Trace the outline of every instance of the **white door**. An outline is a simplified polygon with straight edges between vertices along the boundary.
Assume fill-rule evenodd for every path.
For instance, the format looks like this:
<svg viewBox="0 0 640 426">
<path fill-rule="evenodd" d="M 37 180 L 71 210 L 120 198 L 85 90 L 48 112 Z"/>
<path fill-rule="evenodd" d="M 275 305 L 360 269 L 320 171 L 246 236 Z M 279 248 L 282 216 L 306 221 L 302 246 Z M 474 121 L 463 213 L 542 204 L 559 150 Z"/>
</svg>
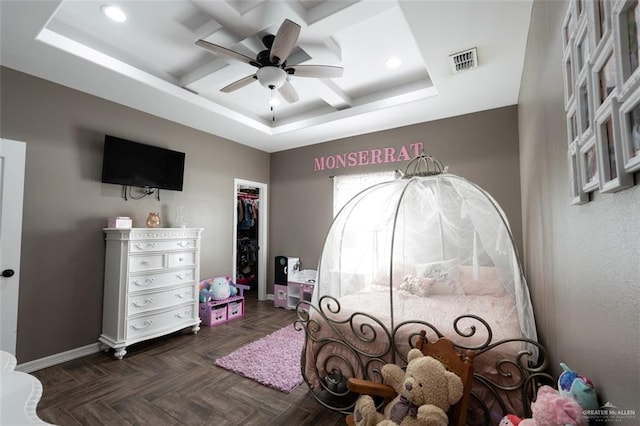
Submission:
<svg viewBox="0 0 640 426">
<path fill-rule="evenodd" d="M 236 197 L 241 188 L 246 186 L 259 189 L 259 195 L 258 232 L 258 300 L 266 300 L 267 272 L 267 228 L 268 224 L 267 219 L 268 204 L 267 191 L 267 184 L 239 179 L 234 179 L 234 190 L 233 194 L 234 206 L 233 247 L 233 256 L 232 277 L 235 283 L 237 276 L 236 272 L 237 262 L 238 220 L 237 208 L 235 208 Z"/>
<path fill-rule="evenodd" d="M 23 197 L 26 143 L 0 139 L 0 350 L 8 352 L 15 356 L 16 347 L 19 281 Z"/>
</svg>

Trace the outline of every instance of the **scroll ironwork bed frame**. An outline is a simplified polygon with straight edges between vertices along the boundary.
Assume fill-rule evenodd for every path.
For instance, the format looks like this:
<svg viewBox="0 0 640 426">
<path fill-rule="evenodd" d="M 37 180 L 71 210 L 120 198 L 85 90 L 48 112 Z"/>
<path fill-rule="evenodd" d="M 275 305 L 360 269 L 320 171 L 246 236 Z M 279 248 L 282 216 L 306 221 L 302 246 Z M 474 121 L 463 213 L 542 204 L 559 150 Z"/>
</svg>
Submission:
<svg viewBox="0 0 640 426">
<path fill-rule="evenodd" d="M 404 332 L 408 327 L 424 329 L 435 338 L 444 337 L 461 341 L 483 331 L 487 337 L 481 344 L 470 346 L 457 343 L 456 348 L 463 350 L 472 349 L 475 353 L 476 361 L 489 351 L 514 342 L 521 342 L 523 348 L 512 357 L 498 359 L 495 363 L 495 375 L 499 381 L 475 371 L 473 387 L 467 421 L 469 425 L 496 425 L 506 413 L 530 418 L 530 405 L 540 385 L 554 383 L 554 379 L 548 372 L 548 352 L 540 343 L 526 338 L 517 338 L 494 341 L 492 328 L 485 320 L 475 315 L 461 315 L 454 320 L 453 328 L 461 339 L 443 335 L 433 324 L 418 320 L 401 322 L 390 331 L 380 320 L 368 314 L 357 311 L 341 321 L 334 318 L 341 310 L 340 302 L 332 296 L 322 296 L 318 306 L 306 304 L 305 309 L 298 305 L 296 327 L 305 331 L 305 342 L 301 358 L 301 368 L 304 379 L 316 400 L 329 409 L 346 414 L 351 413 L 358 395 L 349 391 L 345 384 L 350 376 L 381 382 L 382 378 L 380 372 L 383 365 L 389 362 L 406 366 L 406 352 L 401 352 L 400 347 L 411 347 L 419 332 Z M 523 413 L 511 413 L 506 398 L 509 394 L 521 400 Z M 383 349 L 373 352 L 362 348 L 373 342 L 384 343 Z M 319 366 L 317 355 L 323 350 L 326 356 Z M 324 327 L 330 328 L 331 333 L 327 337 Z M 315 354 L 307 353 L 313 344 Z M 460 325 L 462 321 L 465 325 L 464 330 Z M 349 336 L 345 336 L 345 330 L 349 332 Z M 309 360 L 314 364 L 308 366 Z M 320 383 L 314 386 L 312 382 Z"/>
</svg>

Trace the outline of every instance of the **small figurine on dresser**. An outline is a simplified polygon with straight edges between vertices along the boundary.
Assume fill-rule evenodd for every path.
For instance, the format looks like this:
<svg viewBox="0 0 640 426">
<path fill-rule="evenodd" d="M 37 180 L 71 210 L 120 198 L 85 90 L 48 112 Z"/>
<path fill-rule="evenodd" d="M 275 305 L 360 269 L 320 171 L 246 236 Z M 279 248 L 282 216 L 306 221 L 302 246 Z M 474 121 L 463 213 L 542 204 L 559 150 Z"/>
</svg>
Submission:
<svg viewBox="0 0 640 426">
<path fill-rule="evenodd" d="M 146 222 L 146 226 L 149 228 L 156 228 L 160 227 L 161 223 L 160 217 L 158 212 L 150 212 Z"/>
</svg>

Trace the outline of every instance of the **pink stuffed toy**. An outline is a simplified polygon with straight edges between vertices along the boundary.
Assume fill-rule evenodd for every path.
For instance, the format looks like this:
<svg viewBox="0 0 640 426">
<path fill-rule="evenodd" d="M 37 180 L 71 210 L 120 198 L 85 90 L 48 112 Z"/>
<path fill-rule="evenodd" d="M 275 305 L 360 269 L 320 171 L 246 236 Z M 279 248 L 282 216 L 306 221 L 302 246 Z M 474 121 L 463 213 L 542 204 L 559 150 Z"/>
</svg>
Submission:
<svg viewBox="0 0 640 426">
<path fill-rule="evenodd" d="M 524 419 L 516 423 L 519 419 L 514 416 L 507 416 L 503 419 L 504 425 L 531 426 L 563 426 L 567 425 L 576 426 L 588 426 L 588 421 L 583 412 L 583 408 L 572 398 L 560 395 L 558 391 L 547 385 L 541 387 L 538 391 L 536 400 L 531 404 L 532 414 L 532 419 Z M 511 421 L 511 423 L 505 422 L 507 420 Z M 506 418 L 513 417 L 513 420 Z"/>
</svg>

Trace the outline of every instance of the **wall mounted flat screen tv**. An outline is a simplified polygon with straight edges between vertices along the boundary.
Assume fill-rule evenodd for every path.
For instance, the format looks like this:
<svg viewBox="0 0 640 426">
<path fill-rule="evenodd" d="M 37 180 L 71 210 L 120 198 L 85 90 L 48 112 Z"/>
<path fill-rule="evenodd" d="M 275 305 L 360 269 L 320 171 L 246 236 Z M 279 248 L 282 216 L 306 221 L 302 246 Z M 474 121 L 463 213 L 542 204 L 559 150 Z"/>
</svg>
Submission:
<svg viewBox="0 0 640 426">
<path fill-rule="evenodd" d="M 102 182 L 107 183 L 139 187 L 143 187 L 182 191 L 183 183 L 185 154 L 180 152 L 127 140 L 105 134 L 102 174 Z"/>
</svg>

